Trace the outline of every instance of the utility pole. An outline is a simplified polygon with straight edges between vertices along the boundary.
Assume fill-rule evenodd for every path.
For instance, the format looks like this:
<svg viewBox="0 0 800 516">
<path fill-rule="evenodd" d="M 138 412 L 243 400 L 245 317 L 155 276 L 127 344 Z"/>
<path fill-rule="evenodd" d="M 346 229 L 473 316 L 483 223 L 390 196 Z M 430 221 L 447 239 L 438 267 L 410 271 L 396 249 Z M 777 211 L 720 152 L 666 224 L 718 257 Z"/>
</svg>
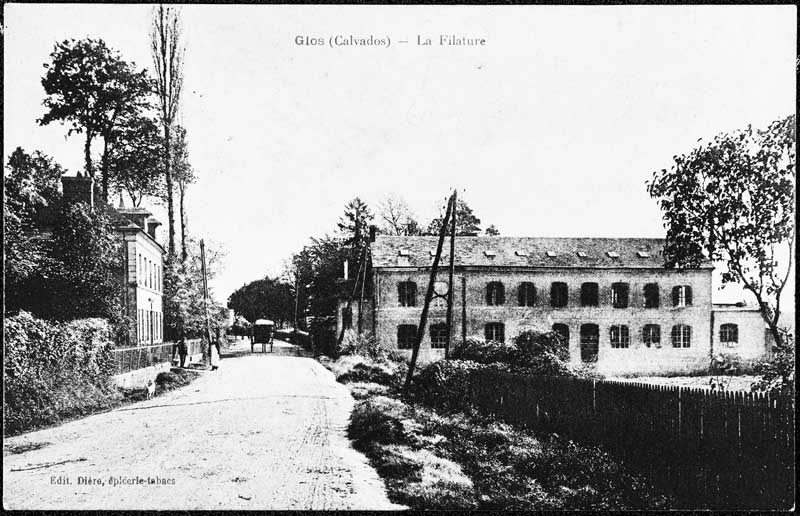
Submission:
<svg viewBox="0 0 800 516">
<path fill-rule="evenodd" d="M 456 217 L 457 191 L 454 190 L 452 197 L 453 208 L 451 213 L 450 236 L 450 245 L 448 285 L 447 308 L 446 316 L 448 333 L 447 341 L 445 349 L 445 359 L 449 359 L 450 350 L 453 342 L 453 300 L 454 288 L 453 284 L 454 274 L 454 255 L 456 224 Z"/>
<path fill-rule="evenodd" d="M 295 276 L 296 274 L 295 290 L 296 295 L 294 315 L 294 330 L 297 331 L 298 329 L 298 315 L 299 293 L 299 271 L 296 271 Z"/>
<path fill-rule="evenodd" d="M 436 278 L 436 274 L 448 225 L 451 215 L 455 210 L 455 191 L 449 201 L 440 232 L 437 249 L 431 269 L 430 277 L 416 338 L 404 386 L 406 393 L 409 389 L 425 328 L 430 303 L 433 293 L 434 285 Z"/>
<path fill-rule="evenodd" d="M 207 276 L 204 241 L 202 238 L 200 242 L 201 254 L 201 263 L 203 284 L 204 302 L 205 330 L 208 343 L 208 352 L 209 364 L 211 364 L 212 350 L 212 346 L 210 330 L 210 325 L 208 311 L 208 295 Z"/>
</svg>

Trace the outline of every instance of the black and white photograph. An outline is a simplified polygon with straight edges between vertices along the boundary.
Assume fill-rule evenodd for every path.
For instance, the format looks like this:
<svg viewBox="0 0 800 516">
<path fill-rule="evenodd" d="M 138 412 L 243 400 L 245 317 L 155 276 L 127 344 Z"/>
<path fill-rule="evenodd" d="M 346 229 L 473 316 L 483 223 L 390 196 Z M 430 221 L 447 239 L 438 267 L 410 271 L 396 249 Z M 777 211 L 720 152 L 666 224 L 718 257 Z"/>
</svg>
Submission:
<svg viewBox="0 0 800 516">
<path fill-rule="evenodd" d="M 418 5 L 9 3 L 3 5 L 3 509 L 8 510 L 195 510 L 789 511 L 795 506 L 795 363 L 797 6 L 791 5 Z"/>
</svg>

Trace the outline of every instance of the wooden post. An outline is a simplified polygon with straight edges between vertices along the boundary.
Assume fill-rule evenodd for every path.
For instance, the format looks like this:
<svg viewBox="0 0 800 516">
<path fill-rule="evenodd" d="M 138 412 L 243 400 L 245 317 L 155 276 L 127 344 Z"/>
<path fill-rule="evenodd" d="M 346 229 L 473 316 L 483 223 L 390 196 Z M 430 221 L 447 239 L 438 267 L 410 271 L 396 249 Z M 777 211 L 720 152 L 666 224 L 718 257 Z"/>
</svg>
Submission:
<svg viewBox="0 0 800 516">
<path fill-rule="evenodd" d="M 462 274 L 462 325 L 462 345 L 466 345 L 467 327 L 466 295 L 467 293 L 466 284 L 466 271 L 463 271 Z"/>
<path fill-rule="evenodd" d="M 454 275 L 454 255 L 456 224 L 456 214 L 455 205 L 457 201 L 457 190 L 452 193 L 452 201 L 454 205 L 451 215 L 451 225 L 450 245 L 448 285 L 447 310 L 446 315 L 448 334 L 445 350 L 445 359 L 448 359 L 453 338 L 453 329 L 452 325 L 453 317 L 453 293 L 454 287 L 453 283 Z"/>
<path fill-rule="evenodd" d="M 454 196 L 451 196 L 445 215 L 440 232 L 437 249 L 431 269 L 430 277 L 416 339 L 403 390 L 408 391 L 418 355 L 421 342 L 423 338 L 429 307 L 433 292 L 434 283 L 436 279 L 436 273 L 441 253 L 449 219 L 455 208 L 454 203 Z"/>
</svg>

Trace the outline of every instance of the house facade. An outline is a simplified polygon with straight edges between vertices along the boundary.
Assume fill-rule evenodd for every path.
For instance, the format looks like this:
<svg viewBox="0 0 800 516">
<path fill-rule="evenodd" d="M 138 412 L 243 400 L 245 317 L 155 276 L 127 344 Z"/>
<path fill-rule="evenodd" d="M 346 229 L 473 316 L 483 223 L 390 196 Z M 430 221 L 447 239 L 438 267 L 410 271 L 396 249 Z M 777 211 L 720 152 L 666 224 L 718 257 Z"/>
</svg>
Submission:
<svg viewBox="0 0 800 516">
<path fill-rule="evenodd" d="M 163 282 L 163 258 L 166 253 L 163 247 L 158 243 L 156 231 L 160 223 L 144 208 L 125 208 L 120 200 L 120 204 L 117 208 L 109 207 L 117 231 L 122 241 L 123 267 L 120 278 L 120 293 L 123 307 L 131 323 L 127 342 L 121 344 L 130 346 L 158 344 L 163 342 L 163 306 L 162 302 Z M 79 175 L 62 177 L 64 201 L 69 203 L 84 202 L 93 207 L 97 198 L 93 178 Z"/>
<path fill-rule="evenodd" d="M 453 327 L 454 343 L 469 336 L 510 342 L 517 334 L 529 329 L 557 331 L 568 343 L 571 363 L 594 363 L 603 374 L 645 374 L 684 373 L 707 368 L 712 351 L 719 346 L 719 328 L 712 325 L 713 302 L 710 263 L 693 270 L 665 269 L 662 239 L 626 238 L 535 238 L 456 236 L 454 258 Z M 371 245 L 373 291 L 361 307 L 363 328 L 370 329 L 382 344 L 389 348 L 410 349 L 415 339 L 438 237 L 377 237 Z M 423 360 L 443 356 L 447 337 L 445 296 L 433 296 L 420 353 Z M 446 295 L 449 246 L 445 244 L 434 293 Z M 739 312 L 727 311 L 718 324 L 737 324 Z M 339 328 L 348 323 L 343 303 L 339 311 Z M 748 318 L 746 338 L 751 339 L 753 321 Z M 350 321 L 358 314 L 354 305 Z M 760 340 L 763 353 L 763 323 Z"/>
</svg>

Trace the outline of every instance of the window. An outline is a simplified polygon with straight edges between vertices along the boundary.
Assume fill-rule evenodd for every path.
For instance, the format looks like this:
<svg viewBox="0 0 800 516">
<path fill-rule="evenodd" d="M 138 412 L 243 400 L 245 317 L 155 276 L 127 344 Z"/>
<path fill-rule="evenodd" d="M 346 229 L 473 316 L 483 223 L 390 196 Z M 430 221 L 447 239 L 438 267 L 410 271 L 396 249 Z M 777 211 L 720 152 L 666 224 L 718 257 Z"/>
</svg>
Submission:
<svg viewBox="0 0 800 516">
<path fill-rule="evenodd" d="M 653 324 L 648 324 L 643 327 L 642 338 L 644 345 L 649 348 L 650 346 L 661 347 L 661 343 L 660 326 Z"/>
<path fill-rule="evenodd" d="M 487 284 L 486 291 L 486 304 L 490 306 L 496 306 L 503 305 L 505 301 L 504 296 L 504 285 L 500 282 L 491 282 Z"/>
<path fill-rule="evenodd" d="M 438 349 L 442 349 L 447 346 L 449 335 L 447 324 L 443 323 L 436 323 L 438 324 L 433 324 L 429 327 L 431 343 L 431 348 Z"/>
<path fill-rule="evenodd" d="M 649 283 L 644 286 L 644 308 L 659 308 L 659 288 L 658 284 L 654 283 Z"/>
<path fill-rule="evenodd" d="M 627 283 L 618 282 L 612 284 L 611 292 L 612 304 L 614 308 L 624 308 L 628 307 L 629 287 Z"/>
<path fill-rule="evenodd" d="M 598 306 L 598 284 L 592 282 L 582 283 L 581 290 L 581 306 Z"/>
<path fill-rule="evenodd" d="M 552 330 L 557 336 L 564 345 L 568 346 L 569 342 L 569 327 L 565 324 L 557 323 L 552 326 Z"/>
<path fill-rule="evenodd" d="M 504 324 L 502 323 L 493 322 L 485 324 L 485 339 L 488 341 L 505 342 L 504 331 Z"/>
<path fill-rule="evenodd" d="M 348 329 L 352 329 L 352 308 L 346 306 L 342 308 L 342 322 L 343 328 Z"/>
<path fill-rule="evenodd" d="M 398 349 L 413 349 L 417 335 L 417 326 L 413 325 L 398 325 L 397 339 Z"/>
<path fill-rule="evenodd" d="M 738 344 L 738 325 L 730 323 L 720 325 L 720 343 L 725 345 L 728 347 L 736 347 Z"/>
<path fill-rule="evenodd" d="M 599 327 L 595 324 L 582 324 L 580 330 L 581 360 L 585 362 L 595 361 L 597 360 L 599 339 Z"/>
<path fill-rule="evenodd" d="M 518 306 L 534 306 L 536 299 L 536 292 L 534 284 L 530 282 L 523 282 L 519 284 L 518 293 Z"/>
<path fill-rule="evenodd" d="M 678 348 L 686 348 L 690 347 L 691 343 L 691 328 L 687 325 L 683 325 L 679 324 L 672 327 L 671 338 L 673 347 Z"/>
<path fill-rule="evenodd" d="M 550 299 L 550 303 L 552 307 L 566 307 L 568 298 L 568 291 L 567 284 L 562 282 L 553 282 L 551 285 Z"/>
<path fill-rule="evenodd" d="M 625 325 L 612 325 L 610 328 L 610 344 L 612 348 L 629 348 L 630 343 L 629 328 Z"/>
<path fill-rule="evenodd" d="M 690 286 L 675 286 L 672 291 L 673 306 L 677 307 L 692 306 L 692 290 Z"/>
<path fill-rule="evenodd" d="M 398 297 L 400 306 L 411 307 L 416 306 L 416 282 L 408 281 L 398 283 Z"/>
</svg>

